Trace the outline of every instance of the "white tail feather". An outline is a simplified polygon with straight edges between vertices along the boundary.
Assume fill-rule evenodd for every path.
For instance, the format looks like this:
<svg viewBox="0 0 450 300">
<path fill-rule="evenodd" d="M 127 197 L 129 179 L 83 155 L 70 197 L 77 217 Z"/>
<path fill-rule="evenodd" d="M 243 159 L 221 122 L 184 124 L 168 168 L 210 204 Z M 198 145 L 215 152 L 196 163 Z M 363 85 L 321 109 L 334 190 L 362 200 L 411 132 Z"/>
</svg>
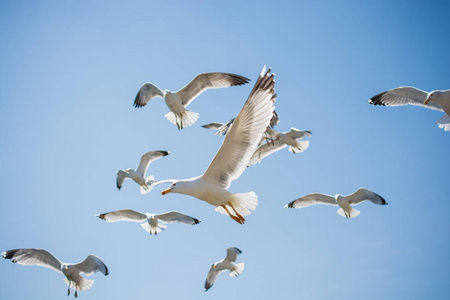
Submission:
<svg viewBox="0 0 450 300">
<path fill-rule="evenodd" d="M 244 215 L 248 215 L 251 213 L 248 209 L 255 210 L 258 204 L 258 201 L 257 196 L 254 192 L 250 192 L 248 193 L 243 193 L 233 194 L 232 196 L 232 200 L 230 201 L 234 208 L 239 214 Z M 218 206 L 215 210 L 223 214 L 227 214 L 226 210 L 220 206 Z M 233 212 L 233 209 L 228 205 L 226 205 L 227 209 L 231 212 Z"/>
<path fill-rule="evenodd" d="M 190 126 L 195 123 L 198 119 L 199 114 L 191 111 L 185 110 L 182 116 L 178 115 L 177 116 L 172 112 L 167 113 L 165 116 L 170 122 L 176 125 L 177 125 L 177 121 L 180 126 L 182 124 L 183 127 L 187 127 Z"/>
<path fill-rule="evenodd" d="M 360 211 L 353 208 L 349 208 L 351 209 L 347 211 L 345 211 L 341 208 L 336 212 L 340 215 L 346 218 L 352 218 L 357 217 L 360 213 Z"/>
<path fill-rule="evenodd" d="M 308 141 L 297 141 L 297 147 L 295 147 L 289 146 L 289 151 L 295 153 L 299 153 L 305 151 L 309 146 L 310 142 Z"/>
<path fill-rule="evenodd" d="M 82 278 L 75 283 L 74 282 L 70 282 L 70 287 L 74 288 L 75 290 L 75 287 L 77 291 L 85 291 L 92 287 L 94 283 L 94 280 L 88 279 L 81 277 L 79 278 Z M 63 278 L 63 280 L 69 287 L 69 281 L 67 278 Z"/>
<path fill-rule="evenodd" d="M 445 130 L 446 131 L 450 131 L 450 118 L 446 113 L 441 119 L 436 122 L 437 125 L 438 123 L 439 128 L 441 128 Z"/>
<path fill-rule="evenodd" d="M 233 271 L 230 271 L 230 276 L 236 276 L 236 277 L 242 273 L 244 269 L 244 263 L 238 263 L 240 264 L 235 264 Z"/>
<path fill-rule="evenodd" d="M 151 225 L 147 222 L 143 223 L 142 222 L 141 226 L 145 231 L 151 234 L 155 234 L 156 235 L 164 230 L 165 230 L 166 226 L 162 224 L 158 223 L 158 225 L 154 227 L 155 226 L 149 226 Z"/>
</svg>

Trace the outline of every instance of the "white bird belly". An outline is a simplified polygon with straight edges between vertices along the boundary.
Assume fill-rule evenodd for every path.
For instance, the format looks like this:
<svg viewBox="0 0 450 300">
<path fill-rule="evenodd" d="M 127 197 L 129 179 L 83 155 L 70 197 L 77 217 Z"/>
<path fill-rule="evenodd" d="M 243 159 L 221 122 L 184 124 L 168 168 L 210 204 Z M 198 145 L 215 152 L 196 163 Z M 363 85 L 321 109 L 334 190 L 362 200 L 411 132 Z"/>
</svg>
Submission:
<svg viewBox="0 0 450 300">
<path fill-rule="evenodd" d="M 173 113 L 177 115 L 180 115 L 185 112 L 186 109 L 185 108 L 182 104 L 181 99 L 175 94 L 169 94 L 164 97 L 166 104 Z"/>
</svg>

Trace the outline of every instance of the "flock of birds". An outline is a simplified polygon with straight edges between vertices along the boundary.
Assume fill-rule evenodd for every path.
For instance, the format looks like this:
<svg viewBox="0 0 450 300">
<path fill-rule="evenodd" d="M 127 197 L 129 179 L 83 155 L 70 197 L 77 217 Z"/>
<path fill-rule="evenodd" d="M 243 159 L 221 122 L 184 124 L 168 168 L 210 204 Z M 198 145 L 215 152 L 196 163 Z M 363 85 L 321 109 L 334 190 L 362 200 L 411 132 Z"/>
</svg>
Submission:
<svg viewBox="0 0 450 300">
<path fill-rule="evenodd" d="M 166 183 L 172 184 L 160 194 L 176 193 L 189 195 L 215 206 L 216 211 L 229 216 L 235 221 L 244 225 L 245 217 L 258 206 L 258 197 L 253 191 L 245 193 L 232 193 L 228 190 L 232 181 L 238 179 L 249 166 L 256 164 L 269 155 L 286 147 L 293 153 L 305 151 L 309 146 L 309 141 L 301 141 L 306 137 L 311 136 L 311 131 L 303 131 L 293 128 L 288 132 L 278 132 L 272 128 L 278 124 L 279 118 L 273 107 L 276 99 L 274 73 L 264 67 L 242 109 L 235 118 L 226 123 L 210 123 L 202 127 L 218 130 L 217 133 L 225 136 L 223 143 L 205 172 L 201 176 L 180 180 L 172 179 L 156 181 L 153 175 L 145 177 L 151 162 L 168 155 L 170 151 L 149 151 L 142 156 L 137 169 L 118 170 L 116 187 L 120 190 L 127 179 L 135 181 L 140 187 L 141 195 L 151 191 L 155 185 Z M 134 103 L 134 107 L 142 107 L 156 97 L 163 97 L 170 111 L 164 116 L 180 129 L 194 124 L 198 118 L 198 113 L 189 111 L 185 108 L 205 90 L 248 84 L 249 79 L 238 75 L 226 73 L 204 73 L 198 75 L 178 92 L 164 91 L 151 83 L 145 83 L 138 92 Z M 94 281 L 81 277 L 82 272 L 88 276 L 96 272 L 108 275 L 109 271 L 105 264 L 95 255 L 90 255 L 82 262 L 77 264 L 63 263 L 49 252 L 42 249 L 30 248 L 11 250 L 2 253 L 3 258 L 22 265 L 37 265 L 52 269 L 65 275 L 64 281 L 68 286 L 68 296 L 73 286 L 75 298 L 78 291 L 88 290 Z M 443 111 L 447 114 L 437 122 L 440 128 L 450 132 L 450 90 L 426 92 L 413 87 L 399 87 L 379 94 L 371 98 L 368 102 L 373 105 L 396 106 L 410 104 Z M 334 205 L 340 207 L 337 213 L 345 218 L 354 218 L 361 212 L 351 207 L 367 200 L 379 205 L 388 204 L 381 196 L 365 188 L 361 188 L 352 194 L 345 196 L 337 195 L 333 196 L 317 193 L 306 195 L 287 204 L 284 208 L 302 208 L 316 204 Z M 166 228 L 166 224 L 175 222 L 191 225 L 199 224 L 200 220 L 175 211 L 159 214 L 144 213 L 129 209 L 97 214 L 97 217 L 108 222 L 127 221 L 141 223 L 142 228 L 149 233 L 156 235 Z M 205 284 L 205 291 L 211 289 L 221 271 L 229 270 L 231 276 L 237 276 L 244 271 L 244 263 L 237 264 L 237 256 L 242 253 L 238 248 L 229 247 L 225 258 L 210 267 Z"/>
</svg>

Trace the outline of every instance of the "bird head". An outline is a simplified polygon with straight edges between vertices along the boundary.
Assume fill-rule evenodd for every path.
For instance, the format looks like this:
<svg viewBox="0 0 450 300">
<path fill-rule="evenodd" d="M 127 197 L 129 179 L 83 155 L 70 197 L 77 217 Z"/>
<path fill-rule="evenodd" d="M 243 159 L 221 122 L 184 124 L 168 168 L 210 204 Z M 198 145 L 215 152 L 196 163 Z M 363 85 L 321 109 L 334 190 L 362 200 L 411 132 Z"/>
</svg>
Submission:
<svg viewBox="0 0 450 300">
<path fill-rule="evenodd" d="M 437 100 L 439 93 L 439 91 L 434 91 L 430 92 L 427 96 L 427 98 L 424 102 L 424 105 L 428 104 L 431 100 L 432 101 L 438 102 L 435 100 Z"/>
<path fill-rule="evenodd" d="M 177 190 L 177 182 L 173 182 L 175 183 L 172 183 L 170 187 L 167 189 L 161 192 L 162 195 L 166 195 L 168 193 L 173 192 L 176 188 Z"/>
<path fill-rule="evenodd" d="M 165 95 L 170 95 L 171 93 L 171 91 L 170 90 L 166 90 L 164 91 Z"/>
</svg>

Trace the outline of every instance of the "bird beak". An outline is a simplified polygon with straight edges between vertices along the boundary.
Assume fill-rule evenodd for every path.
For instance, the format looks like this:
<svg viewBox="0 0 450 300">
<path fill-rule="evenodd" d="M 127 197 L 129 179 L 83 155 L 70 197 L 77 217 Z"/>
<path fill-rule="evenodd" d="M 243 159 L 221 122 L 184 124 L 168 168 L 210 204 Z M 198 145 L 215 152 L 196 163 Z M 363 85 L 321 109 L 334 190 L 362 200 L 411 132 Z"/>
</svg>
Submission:
<svg viewBox="0 0 450 300">
<path fill-rule="evenodd" d="M 168 189 L 167 189 L 161 192 L 161 195 L 167 195 L 165 194 L 170 193 L 172 189 L 170 188 Z"/>
<path fill-rule="evenodd" d="M 424 105 L 428 104 L 429 101 L 430 103 L 430 99 L 426 99 L 424 102 Z"/>
</svg>

